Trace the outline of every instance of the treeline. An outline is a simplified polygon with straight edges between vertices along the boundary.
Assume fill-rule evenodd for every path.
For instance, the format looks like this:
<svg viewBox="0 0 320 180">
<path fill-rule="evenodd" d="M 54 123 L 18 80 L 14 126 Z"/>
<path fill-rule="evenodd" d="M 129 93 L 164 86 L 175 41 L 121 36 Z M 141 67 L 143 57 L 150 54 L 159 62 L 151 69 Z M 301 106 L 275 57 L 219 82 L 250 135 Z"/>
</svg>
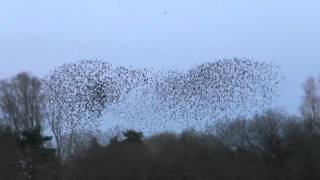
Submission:
<svg viewBox="0 0 320 180">
<path fill-rule="evenodd" d="M 45 146 L 46 137 L 39 136 L 39 131 L 34 131 L 18 136 L 10 129 L 2 127 L 0 131 L 0 155 L 1 159 L 0 170 L 0 179 L 22 179 L 43 180 L 50 179 L 83 180 L 166 180 L 244 180 L 251 179 L 268 180 L 272 179 L 279 180 L 309 180 L 315 180 L 320 178 L 320 135 L 319 126 L 315 126 L 315 122 L 287 116 L 275 111 L 268 111 L 249 120 L 242 119 L 226 122 L 217 123 L 214 127 L 212 132 L 204 133 L 188 130 L 180 134 L 170 133 L 163 133 L 144 138 L 142 133 L 131 130 L 125 131 L 122 137 L 114 136 L 108 144 L 102 145 L 94 138 L 87 142 L 87 146 L 77 147 L 76 151 L 63 159 L 59 159 L 51 148 Z"/>
<path fill-rule="evenodd" d="M 123 140 L 113 139 L 110 144 L 103 146 L 93 140 L 87 150 L 69 157 L 65 164 L 67 172 L 65 176 L 71 179 L 130 179 L 139 180 L 143 179 L 154 180 L 232 180 L 268 180 L 272 179 L 281 180 L 320 179 L 320 132 L 310 128 L 310 122 L 304 121 L 275 112 L 269 111 L 250 120 L 239 119 L 232 122 L 224 122 L 217 124 L 215 133 L 201 133 L 190 130 L 180 134 L 164 133 L 141 139 L 141 134 L 133 131 L 127 131 Z"/>
</svg>

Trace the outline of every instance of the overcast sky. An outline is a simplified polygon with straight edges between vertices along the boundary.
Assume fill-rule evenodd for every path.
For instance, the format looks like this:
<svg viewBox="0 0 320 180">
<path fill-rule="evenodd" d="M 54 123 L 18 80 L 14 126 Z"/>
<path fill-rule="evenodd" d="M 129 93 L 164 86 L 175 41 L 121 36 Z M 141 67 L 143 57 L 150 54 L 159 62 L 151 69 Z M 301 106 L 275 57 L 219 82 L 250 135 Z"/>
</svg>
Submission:
<svg viewBox="0 0 320 180">
<path fill-rule="evenodd" d="M 132 65 L 138 67 L 173 68 L 187 68 L 193 65 L 222 58 L 245 57 L 273 63 L 281 66 L 286 77 L 286 83 L 278 104 L 286 107 L 291 112 L 297 112 L 302 96 L 301 85 L 308 76 L 320 74 L 320 0 L 314 0 L 156 0 L 12 0 L 0 0 L 0 78 L 8 77 L 22 71 L 28 71 L 36 75 L 42 76 L 55 67 L 63 63 L 82 59 L 95 58 L 121 65 Z"/>
</svg>

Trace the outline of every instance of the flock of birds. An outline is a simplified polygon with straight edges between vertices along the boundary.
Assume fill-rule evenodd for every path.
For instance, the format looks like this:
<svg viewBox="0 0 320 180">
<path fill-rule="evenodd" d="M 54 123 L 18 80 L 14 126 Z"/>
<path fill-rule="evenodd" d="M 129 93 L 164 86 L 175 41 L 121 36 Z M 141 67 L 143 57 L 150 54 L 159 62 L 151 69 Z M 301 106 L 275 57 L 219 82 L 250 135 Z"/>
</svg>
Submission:
<svg viewBox="0 0 320 180">
<path fill-rule="evenodd" d="M 63 108 L 66 125 L 70 128 L 95 129 L 100 125 L 103 116 L 131 128 L 137 129 L 147 132 L 178 130 L 188 128 L 203 130 L 210 127 L 216 120 L 223 118 L 233 118 L 254 113 L 269 106 L 277 97 L 283 77 L 279 67 L 269 64 L 246 59 L 227 59 L 214 62 L 197 65 L 188 70 L 168 70 L 138 69 L 130 67 L 115 66 L 108 62 L 96 60 L 84 60 L 74 63 L 65 64 L 55 69 L 44 78 L 46 95 L 53 96 L 52 103 Z"/>
</svg>

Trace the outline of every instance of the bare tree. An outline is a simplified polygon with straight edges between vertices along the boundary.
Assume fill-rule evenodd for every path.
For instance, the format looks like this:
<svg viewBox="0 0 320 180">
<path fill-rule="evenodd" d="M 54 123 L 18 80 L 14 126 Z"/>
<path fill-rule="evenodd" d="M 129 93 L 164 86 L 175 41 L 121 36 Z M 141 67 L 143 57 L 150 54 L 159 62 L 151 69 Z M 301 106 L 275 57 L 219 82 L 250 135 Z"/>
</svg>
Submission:
<svg viewBox="0 0 320 180">
<path fill-rule="evenodd" d="M 62 94 L 58 92 L 60 91 L 54 90 L 54 84 L 51 84 L 46 81 L 43 81 L 44 87 L 43 85 L 43 89 L 46 95 L 45 94 L 46 107 L 45 112 L 46 116 L 46 120 L 54 137 L 56 143 L 57 151 L 58 155 L 61 156 L 63 132 L 64 127 L 63 122 L 64 124 L 64 117 L 67 117 L 63 114 L 65 113 L 64 108 L 61 104 L 62 98 L 61 96 Z"/>
<path fill-rule="evenodd" d="M 304 94 L 303 101 L 301 107 L 301 111 L 304 116 L 304 117 L 314 119 L 314 120 L 319 119 L 320 111 L 320 86 L 319 81 L 312 77 L 311 77 L 307 79 L 303 86 Z"/>
<path fill-rule="evenodd" d="M 320 128 L 320 79 L 316 79 L 312 77 L 311 77 L 307 79 L 303 85 L 304 94 L 303 99 L 303 101 L 301 105 L 301 112 L 307 123 L 309 128 L 315 130 L 315 128 Z"/>
<path fill-rule="evenodd" d="M 0 83 L 0 107 L 2 119 L 17 132 L 32 130 L 39 128 L 43 130 L 44 118 L 44 96 L 41 91 L 41 83 L 38 78 L 34 77 L 27 73 L 21 73 L 9 80 L 2 80 Z"/>
</svg>

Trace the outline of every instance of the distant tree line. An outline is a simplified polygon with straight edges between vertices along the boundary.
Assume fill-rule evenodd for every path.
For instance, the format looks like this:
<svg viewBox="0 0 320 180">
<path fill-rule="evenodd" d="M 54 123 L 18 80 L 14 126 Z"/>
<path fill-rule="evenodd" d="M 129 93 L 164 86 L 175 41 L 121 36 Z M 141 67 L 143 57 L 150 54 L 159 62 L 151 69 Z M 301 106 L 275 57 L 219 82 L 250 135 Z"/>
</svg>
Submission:
<svg viewBox="0 0 320 180">
<path fill-rule="evenodd" d="M 239 119 L 232 121 L 218 123 L 214 126 L 215 131 L 211 133 L 205 133 L 192 130 L 187 130 L 179 134 L 166 132 L 144 138 L 142 133 L 132 130 L 125 131 L 121 137 L 117 136 L 111 138 L 108 144 L 100 144 L 96 138 L 83 142 L 86 146 L 77 146 L 75 151 L 64 159 L 60 159 L 55 153 L 53 149 L 45 145 L 46 137 L 40 136 L 38 131 L 27 132 L 18 137 L 12 130 L 4 127 L 0 128 L 0 140 L 1 144 L 0 151 L 1 162 L 0 167 L 0 178 L 11 180 L 22 179 L 43 180 L 50 179 L 73 180 L 121 180 L 125 179 L 132 180 L 221 180 L 245 180 L 249 179 L 256 180 L 268 180 L 272 179 L 283 180 L 315 180 L 320 178 L 320 133 L 310 126 L 311 121 L 285 115 L 275 111 L 269 111 L 249 119 Z"/>
<path fill-rule="evenodd" d="M 278 109 L 268 110 L 249 117 L 242 116 L 221 118 L 208 124 L 205 130 L 186 129 L 182 133 L 170 132 L 163 132 L 147 136 L 137 130 L 123 130 L 108 137 L 92 132 L 97 125 L 104 109 L 110 104 L 122 101 L 122 95 L 139 86 L 149 83 L 148 76 L 142 71 L 129 71 L 123 68 L 116 68 L 117 76 L 112 78 L 103 71 L 113 71 L 108 64 L 97 65 L 95 61 L 83 61 L 79 64 L 70 64 L 62 66 L 42 80 L 27 73 L 21 73 L 9 79 L 0 80 L 0 179 L 11 180 L 190 180 L 271 180 L 298 180 L 302 179 L 313 180 L 320 179 L 320 80 L 309 78 L 304 85 L 304 97 L 301 106 L 301 116 L 291 116 Z M 200 82 L 204 84 L 205 79 L 209 79 L 210 70 L 201 71 L 212 66 L 203 67 L 191 76 L 192 82 L 188 77 L 184 77 L 187 81 L 180 82 L 179 86 L 175 86 L 174 81 L 165 83 L 171 86 L 158 93 L 169 91 L 170 98 L 161 93 L 160 100 L 168 98 L 178 102 L 180 93 L 185 102 L 185 98 L 204 97 L 202 93 L 215 87 L 205 85 L 203 91 L 196 91 L 193 86 Z M 178 87 L 188 87 L 191 91 L 181 93 L 174 90 Z M 267 77 L 250 75 L 251 83 L 258 79 L 262 81 Z M 263 92 L 271 98 L 274 89 L 266 87 Z M 239 61 L 235 60 L 236 64 L 244 65 L 249 61 Z M 228 84 L 227 93 L 231 93 L 233 85 Z M 247 72 L 237 71 L 245 77 Z M 253 91 L 252 87 L 263 87 L 254 85 L 247 87 Z M 220 101 L 230 103 L 228 98 Z M 230 64 L 234 67 L 233 61 L 226 61 Z M 251 67 L 261 67 L 257 64 Z M 270 84 L 275 86 L 278 82 Z"/>
<path fill-rule="evenodd" d="M 310 131 L 308 122 L 295 117 L 291 117 L 275 111 L 268 111 L 249 120 L 241 119 L 230 122 L 223 122 L 216 125 L 217 131 L 213 133 L 201 133 L 191 130 L 187 130 L 180 134 L 164 133 L 141 139 L 141 133 L 133 131 L 125 132 L 124 139 L 120 140 L 115 138 L 108 145 L 102 145 L 93 139 L 87 149 L 79 154 L 74 154 L 67 159 L 65 163 L 66 173 L 64 177 L 74 180 L 108 179 L 155 180 L 246 180 L 268 180 L 272 179 L 279 180 L 315 180 L 320 178 L 320 153 L 320 132 Z"/>
</svg>

